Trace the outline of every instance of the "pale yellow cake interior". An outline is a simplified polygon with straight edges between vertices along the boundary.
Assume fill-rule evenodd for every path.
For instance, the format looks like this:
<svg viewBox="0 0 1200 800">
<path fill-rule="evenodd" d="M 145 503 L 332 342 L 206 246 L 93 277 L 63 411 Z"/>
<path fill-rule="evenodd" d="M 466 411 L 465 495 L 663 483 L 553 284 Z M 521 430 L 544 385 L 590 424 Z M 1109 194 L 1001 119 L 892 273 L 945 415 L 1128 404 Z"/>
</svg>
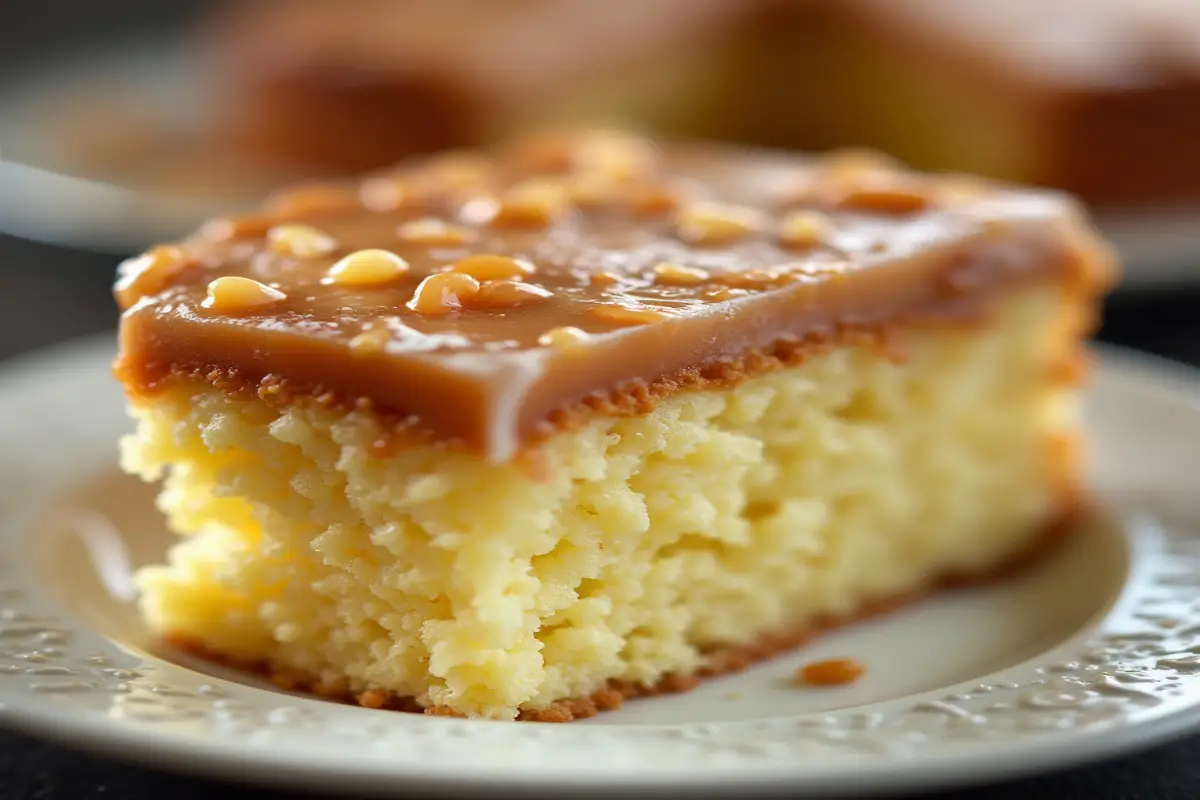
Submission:
<svg viewBox="0 0 1200 800">
<path fill-rule="evenodd" d="M 734 389 L 680 394 L 641 418 L 598 418 L 541 446 L 549 478 L 442 448 L 419 446 L 388 455 L 371 451 L 381 432 L 369 413 L 270 407 L 256 399 L 234 399 L 205 384 L 183 385 L 133 407 L 140 429 L 123 442 L 124 466 L 149 480 L 168 474 L 160 504 L 183 539 L 170 552 L 168 565 L 146 568 L 138 575 L 144 613 L 153 627 L 238 658 L 259 658 L 314 679 L 388 691 L 473 716 L 503 719 L 602 689 L 611 678 L 652 684 L 666 674 L 697 671 L 708 647 L 744 643 L 827 614 L 851 614 L 866 602 L 919 590 L 946 573 L 987 569 L 1028 548 L 1057 510 L 1056 469 L 1047 443 L 1075 431 L 1074 392 L 1052 368 L 1077 335 L 1064 321 L 1060 292 L 1044 288 L 1011 295 L 986 326 L 918 329 L 902 336 L 903 363 L 869 347 L 837 349 L 789 369 L 752 378 Z"/>
</svg>

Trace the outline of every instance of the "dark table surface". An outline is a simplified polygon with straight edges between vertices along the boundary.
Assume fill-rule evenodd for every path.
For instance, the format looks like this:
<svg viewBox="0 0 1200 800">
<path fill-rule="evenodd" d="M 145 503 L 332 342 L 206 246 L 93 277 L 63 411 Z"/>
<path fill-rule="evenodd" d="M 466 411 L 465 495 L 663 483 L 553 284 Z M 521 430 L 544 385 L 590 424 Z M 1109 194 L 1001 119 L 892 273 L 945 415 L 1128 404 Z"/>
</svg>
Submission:
<svg viewBox="0 0 1200 800">
<path fill-rule="evenodd" d="M 79 336 L 112 330 L 116 322 L 109 291 L 115 257 L 74 252 L 0 236 L 0 360 Z M 7 800 L 83 800 L 90 797 L 135 800 L 168 797 L 263 797 L 281 800 L 289 795 L 219 785 L 96 759 L 0 730 L 0 798 Z M 1200 741 L 1199 736 L 1124 759 L 1014 784 L 943 795 L 944 800 L 961 799 L 986 800 L 1085 797 L 1095 800 L 1196 800 L 1200 795 Z M 1101 338 L 1200 366 L 1200 288 L 1156 294 L 1120 295 L 1111 300 Z"/>
</svg>

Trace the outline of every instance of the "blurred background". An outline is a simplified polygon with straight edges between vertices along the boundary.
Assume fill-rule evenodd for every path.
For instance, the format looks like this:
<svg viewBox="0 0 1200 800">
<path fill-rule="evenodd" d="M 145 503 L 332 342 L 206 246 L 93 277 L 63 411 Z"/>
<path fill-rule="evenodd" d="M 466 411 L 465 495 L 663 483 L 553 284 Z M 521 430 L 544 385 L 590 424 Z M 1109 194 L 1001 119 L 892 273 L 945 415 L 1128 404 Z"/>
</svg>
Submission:
<svg viewBox="0 0 1200 800">
<path fill-rule="evenodd" d="M 970 0 L 241 0 L 2 0 L 0 15 L 0 358 L 116 326 L 108 287 L 119 258 L 188 230 L 207 209 L 231 210 L 290 180 L 365 171 L 424 151 L 489 142 L 531 125 L 627 124 L 668 134 L 817 150 L 846 145 L 879 147 L 920 168 L 968 172 L 1065 189 L 1081 195 L 1126 258 L 1126 282 L 1111 302 L 1102 338 L 1200 364 L 1200 132 L 1200 4 L 1192 0 Z M 89 190 L 121 186 L 127 193 L 91 194 Z M 172 198 L 188 198 L 186 213 L 172 206 Z M 80 183 L 46 184 L 65 175 Z"/>
</svg>

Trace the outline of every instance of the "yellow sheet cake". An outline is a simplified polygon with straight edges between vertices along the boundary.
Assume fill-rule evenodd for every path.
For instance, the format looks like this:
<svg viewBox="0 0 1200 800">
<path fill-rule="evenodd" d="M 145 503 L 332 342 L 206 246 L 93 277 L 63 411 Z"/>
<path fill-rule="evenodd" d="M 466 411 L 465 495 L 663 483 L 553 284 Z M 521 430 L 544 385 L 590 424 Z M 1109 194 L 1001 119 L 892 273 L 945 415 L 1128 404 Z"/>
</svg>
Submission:
<svg viewBox="0 0 1200 800">
<path fill-rule="evenodd" d="M 570 720 L 619 705 L 623 697 L 681 688 L 801 642 L 810 633 L 962 577 L 987 575 L 1036 549 L 1080 510 L 1078 387 L 1084 373 L 1082 344 L 1112 273 L 1107 252 L 1066 197 L 917 175 L 861 153 L 815 159 L 692 143 L 666 146 L 612 131 L 524 139 L 485 153 L 456 153 L 407 164 L 350 185 L 303 186 L 272 199 L 256 215 L 215 221 L 181 244 L 157 248 L 123 266 L 116 293 L 124 311 L 118 369 L 139 428 L 122 443 L 125 469 L 163 484 L 161 507 L 181 538 L 164 563 L 139 573 L 144 617 L 165 638 L 298 687 L 370 705 L 494 719 Z"/>
</svg>

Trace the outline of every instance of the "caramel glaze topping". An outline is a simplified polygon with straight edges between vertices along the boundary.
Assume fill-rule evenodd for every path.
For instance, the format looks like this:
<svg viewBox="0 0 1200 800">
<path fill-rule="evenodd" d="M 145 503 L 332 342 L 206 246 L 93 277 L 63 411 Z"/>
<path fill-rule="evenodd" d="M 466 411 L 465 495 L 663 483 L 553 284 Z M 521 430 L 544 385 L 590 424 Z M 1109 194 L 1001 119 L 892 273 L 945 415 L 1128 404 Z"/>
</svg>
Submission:
<svg viewBox="0 0 1200 800">
<path fill-rule="evenodd" d="M 1060 282 L 1090 297 L 1105 288 L 1112 272 L 1109 258 L 1069 199 L 1052 194 L 995 189 L 966 194 L 879 160 L 813 159 L 722 146 L 685 144 L 664 148 L 625 133 L 591 132 L 520 140 L 486 154 L 450 154 L 409 164 L 344 187 L 323 187 L 320 204 L 277 196 L 253 217 L 212 222 L 180 245 L 156 249 L 123 271 L 117 295 L 124 312 L 117 372 L 134 397 L 149 395 L 175 377 L 197 376 L 264 395 L 311 396 L 375 409 L 430 434 L 504 461 L 565 418 L 563 410 L 683 375 L 721 375 L 734 363 L 769 362 L 772 355 L 909 322 L 970 317 L 1003 288 L 1031 280 Z M 219 278 L 246 278 L 256 283 L 231 301 L 212 302 L 210 289 Z"/>
</svg>

